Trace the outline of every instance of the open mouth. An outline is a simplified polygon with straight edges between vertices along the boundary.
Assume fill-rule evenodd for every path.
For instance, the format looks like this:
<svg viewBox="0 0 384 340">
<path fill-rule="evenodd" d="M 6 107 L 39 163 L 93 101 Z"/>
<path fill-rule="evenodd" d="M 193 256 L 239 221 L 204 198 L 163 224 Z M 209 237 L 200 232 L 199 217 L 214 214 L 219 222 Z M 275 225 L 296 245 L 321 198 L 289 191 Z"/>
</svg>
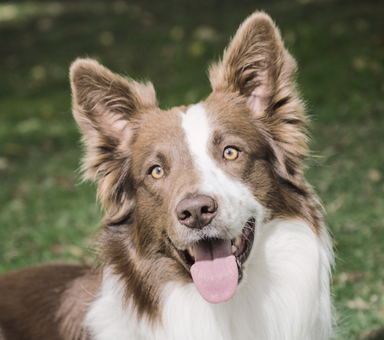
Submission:
<svg viewBox="0 0 384 340">
<path fill-rule="evenodd" d="M 255 221 L 252 217 L 247 222 L 239 235 L 235 238 L 230 241 L 230 246 L 231 248 L 230 253 L 235 257 L 238 270 L 238 283 L 240 283 L 243 277 L 242 266 L 249 256 L 254 241 Z M 196 254 L 194 252 L 195 245 L 192 245 L 183 251 L 176 248 L 179 255 L 185 264 L 187 268 L 191 269 L 191 268 L 195 263 L 195 258 Z M 205 239 L 200 242 L 213 246 L 214 243 L 221 242 L 229 242 L 224 240 L 210 239 Z"/>
</svg>

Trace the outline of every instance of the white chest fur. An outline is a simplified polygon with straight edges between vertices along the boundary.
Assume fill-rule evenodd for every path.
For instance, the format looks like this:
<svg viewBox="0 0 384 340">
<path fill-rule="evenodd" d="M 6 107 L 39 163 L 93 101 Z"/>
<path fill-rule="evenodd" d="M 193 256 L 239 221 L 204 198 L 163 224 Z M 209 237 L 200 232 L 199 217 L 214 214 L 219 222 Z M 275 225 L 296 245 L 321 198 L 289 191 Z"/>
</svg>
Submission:
<svg viewBox="0 0 384 340">
<path fill-rule="evenodd" d="M 162 313 L 163 327 L 159 326 L 151 330 L 145 319 L 138 323 L 130 307 L 123 307 L 121 285 L 116 277 L 106 271 L 100 296 L 91 306 L 85 321 L 95 340 L 171 340 L 236 340 L 240 339 L 281 340 L 322 340 L 330 338 L 332 326 L 332 312 L 329 289 L 329 278 L 330 264 L 333 258 L 329 238 L 325 230 L 318 238 L 303 221 L 283 221 L 279 220 L 265 225 L 257 232 L 251 255 L 246 264 L 245 276 L 235 295 L 230 301 L 215 306 L 204 301 L 193 284 L 184 285 L 169 283 L 163 293 L 163 302 Z"/>
</svg>

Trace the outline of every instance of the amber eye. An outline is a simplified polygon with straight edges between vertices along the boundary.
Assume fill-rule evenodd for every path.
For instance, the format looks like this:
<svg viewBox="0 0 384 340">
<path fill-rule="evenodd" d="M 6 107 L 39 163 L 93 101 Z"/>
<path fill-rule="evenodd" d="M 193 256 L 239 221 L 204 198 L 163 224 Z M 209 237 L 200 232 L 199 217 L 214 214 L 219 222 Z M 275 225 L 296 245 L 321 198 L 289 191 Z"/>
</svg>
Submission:
<svg viewBox="0 0 384 340">
<path fill-rule="evenodd" d="M 239 152 L 234 148 L 229 147 L 224 150 L 224 158 L 228 160 L 236 160 L 234 159 L 238 158 Z"/>
<path fill-rule="evenodd" d="M 151 174 L 153 178 L 158 179 L 162 177 L 163 177 L 164 173 L 164 171 L 160 166 L 156 166 L 152 171 Z"/>
</svg>

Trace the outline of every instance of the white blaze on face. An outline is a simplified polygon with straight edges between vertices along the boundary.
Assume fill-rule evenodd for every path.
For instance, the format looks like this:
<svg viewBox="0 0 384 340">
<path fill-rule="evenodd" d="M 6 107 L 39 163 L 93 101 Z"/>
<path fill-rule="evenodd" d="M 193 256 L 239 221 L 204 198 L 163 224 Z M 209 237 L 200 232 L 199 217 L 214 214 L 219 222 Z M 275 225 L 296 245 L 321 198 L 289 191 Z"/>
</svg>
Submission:
<svg viewBox="0 0 384 340">
<path fill-rule="evenodd" d="M 204 106 L 200 103 L 189 108 L 185 114 L 181 113 L 182 119 L 182 127 L 184 128 L 187 142 L 193 158 L 197 167 L 200 172 L 201 179 L 199 193 L 207 195 L 216 199 L 219 205 L 218 213 L 217 217 L 224 223 L 223 228 L 227 230 L 228 236 L 235 237 L 240 233 L 246 223 L 251 217 L 255 218 L 257 226 L 261 222 L 264 216 L 263 209 L 259 202 L 257 202 L 248 188 L 240 180 L 235 180 L 227 175 L 214 161 L 208 150 L 213 130 L 206 113 Z"/>
</svg>

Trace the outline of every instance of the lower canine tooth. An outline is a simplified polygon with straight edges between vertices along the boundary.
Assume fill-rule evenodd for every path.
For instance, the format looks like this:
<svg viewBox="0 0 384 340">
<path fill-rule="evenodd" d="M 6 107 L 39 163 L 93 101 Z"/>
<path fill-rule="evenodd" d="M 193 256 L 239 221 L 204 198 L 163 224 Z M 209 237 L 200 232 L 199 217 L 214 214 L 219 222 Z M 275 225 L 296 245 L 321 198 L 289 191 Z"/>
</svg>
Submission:
<svg viewBox="0 0 384 340">
<path fill-rule="evenodd" d="M 232 254 L 236 252 L 237 249 L 236 246 L 232 245 L 231 250 Z"/>
<path fill-rule="evenodd" d="M 238 235 L 238 238 L 237 236 L 234 242 L 234 243 L 236 246 L 240 245 L 241 241 L 241 239 Z"/>
</svg>

